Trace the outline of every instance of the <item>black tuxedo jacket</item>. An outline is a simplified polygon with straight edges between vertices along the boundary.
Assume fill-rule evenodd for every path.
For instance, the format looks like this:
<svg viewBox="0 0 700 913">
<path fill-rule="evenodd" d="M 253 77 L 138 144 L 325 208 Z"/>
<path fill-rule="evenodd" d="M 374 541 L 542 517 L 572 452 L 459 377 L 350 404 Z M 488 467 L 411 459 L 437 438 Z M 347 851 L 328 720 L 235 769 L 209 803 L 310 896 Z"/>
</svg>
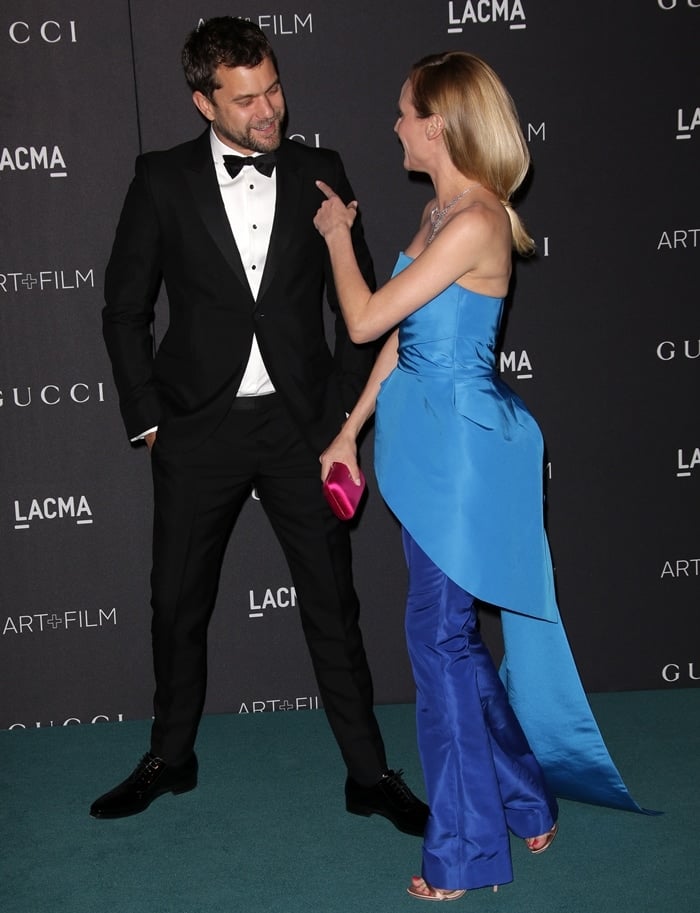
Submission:
<svg viewBox="0 0 700 913">
<path fill-rule="evenodd" d="M 322 178 L 347 202 L 354 198 L 338 154 L 284 139 L 278 151 L 276 208 L 266 263 L 257 300 L 253 299 L 227 218 L 217 182 L 207 129 L 198 139 L 163 152 L 151 152 L 138 157 L 134 177 L 125 200 L 105 278 L 104 333 L 128 435 L 131 439 L 158 424 L 160 437 L 179 450 L 194 447 L 215 428 L 225 415 L 241 381 L 255 332 L 270 378 L 299 428 L 315 452 L 320 453 L 333 438 L 364 385 L 375 356 L 375 346 L 356 346 L 350 341 L 337 304 L 325 243 L 313 225 L 313 218 L 324 197 L 313 182 Z M 165 282 L 170 313 L 167 329 L 156 351 L 152 329 L 160 283 Z M 374 286 L 373 266 L 357 219 L 353 238 L 360 266 L 370 286 Z M 335 345 L 332 353 L 327 342 L 323 316 L 323 289 L 335 316 Z"/>
</svg>

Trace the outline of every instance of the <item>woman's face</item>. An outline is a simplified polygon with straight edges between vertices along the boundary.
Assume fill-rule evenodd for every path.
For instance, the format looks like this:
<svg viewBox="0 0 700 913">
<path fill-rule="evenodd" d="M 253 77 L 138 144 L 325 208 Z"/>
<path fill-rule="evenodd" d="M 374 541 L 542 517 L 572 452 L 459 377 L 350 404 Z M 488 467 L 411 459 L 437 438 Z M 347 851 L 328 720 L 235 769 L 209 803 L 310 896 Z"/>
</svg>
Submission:
<svg viewBox="0 0 700 913">
<path fill-rule="evenodd" d="M 404 152 L 404 169 L 409 170 L 420 171 L 425 170 L 424 166 L 429 149 L 427 134 L 428 119 L 419 117 L 414 106 L 410 83 L 408 79 L 402 86 L 398 104 L 399 114 L 394 127 L 394 131 L 402 145 Z"/>
</svg>

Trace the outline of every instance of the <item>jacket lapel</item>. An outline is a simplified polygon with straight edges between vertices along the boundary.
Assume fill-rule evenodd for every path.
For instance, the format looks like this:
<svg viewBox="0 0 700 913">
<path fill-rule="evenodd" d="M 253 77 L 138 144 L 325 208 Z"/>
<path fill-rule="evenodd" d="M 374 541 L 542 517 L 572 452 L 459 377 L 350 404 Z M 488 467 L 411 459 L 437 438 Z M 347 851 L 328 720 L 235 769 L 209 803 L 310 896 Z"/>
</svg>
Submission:
<svg viewBox="0 0 700 913">
<path fill-rule="evenodd" d="M 210 235 L 239 281 L 250 296 L 250 290 L 242 263 L 221 197 L 213 162 L 208 128 L 193 144 L 191 157 L 185 169 L 185 177 L 192 194 L 195 207 Z"/>
<path fill-rule="evenodd" d="M 283 140 L 278 152 L 276 175 L 276 200 L 274 220 L 264 269 L 257 300 L 261 301 L 270 285 L 280 263 L 284 261 L 287 246 L 294 231 L 294 224 L 303 187 L 302 176 L 288 152 L 290 140 Z"/>
</svg>

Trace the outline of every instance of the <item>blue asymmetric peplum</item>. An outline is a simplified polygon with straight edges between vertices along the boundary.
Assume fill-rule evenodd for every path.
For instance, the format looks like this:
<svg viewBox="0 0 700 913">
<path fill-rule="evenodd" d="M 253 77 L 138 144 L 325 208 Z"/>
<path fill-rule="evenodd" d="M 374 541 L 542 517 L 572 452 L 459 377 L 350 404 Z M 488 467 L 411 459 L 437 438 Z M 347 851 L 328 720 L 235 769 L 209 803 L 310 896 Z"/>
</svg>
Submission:
<svg viewBox="0 0 700 913">
<path fill-rule="evenodd" d="M 506 654 L 500 671 L 511 705 L 544 772 L 548 786 L 559 797 L 635 811 L 645 811 L 633 800 L 609 755 L 585 695 L 559 614 L 543 514 L 543 444 L 540 429 L 520 398 L 497 376 L 495 349 L 504 300 L 479 294 L 454 284 L 400 323 L 398 365 L 383 383 L 377 402 L 375 445 L 376 476 L 383 497 L 409 535 L 444 574 L 477 599 L 500 607 Z M 412 259 L 401 253 L 394 272 L 407 268 Z"/>
</svg>

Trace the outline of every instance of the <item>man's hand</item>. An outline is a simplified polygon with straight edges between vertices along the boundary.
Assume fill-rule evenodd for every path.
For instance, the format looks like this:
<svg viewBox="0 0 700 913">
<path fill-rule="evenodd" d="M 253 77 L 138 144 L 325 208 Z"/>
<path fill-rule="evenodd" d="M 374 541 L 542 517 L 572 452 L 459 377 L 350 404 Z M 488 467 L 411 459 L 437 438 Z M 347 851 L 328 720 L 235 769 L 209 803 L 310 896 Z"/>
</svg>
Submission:
<svg viewBox="0 0 700 913">
<path fill-rule="evenodd" d="M 152 431 L 144 436 L 144 440 L 149 451 L 149 453 L 152 449 L 156 439 L 157 433 L 156 431 Z"/>
</svg>

